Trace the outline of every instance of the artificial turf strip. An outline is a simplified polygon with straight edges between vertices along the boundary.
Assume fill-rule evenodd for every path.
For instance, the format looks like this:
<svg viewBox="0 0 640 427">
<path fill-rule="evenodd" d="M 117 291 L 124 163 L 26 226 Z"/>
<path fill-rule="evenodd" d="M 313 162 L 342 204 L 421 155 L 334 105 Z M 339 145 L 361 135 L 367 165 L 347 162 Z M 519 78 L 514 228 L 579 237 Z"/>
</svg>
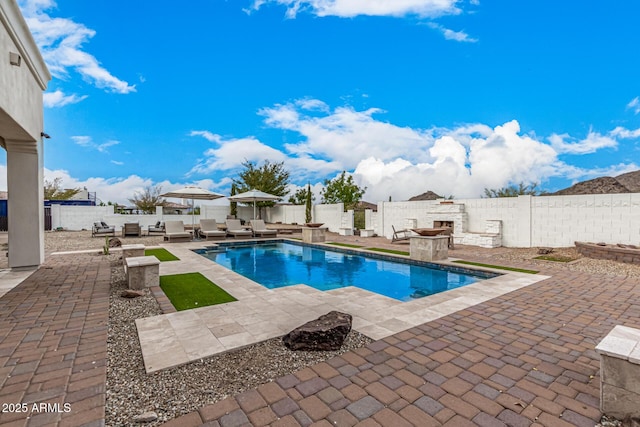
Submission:
<svg viewBox="0 0 640 427">
<path fill-rule="evenodd" d="M 145 256 L 155 256 L 158 260 L 162 262 L 169 261 L 175 261 L 180 259 L 165 249 L 163 248 L 157 248 L 155 249 L 145 249 Z"/>
<path fill-rule="evenodd" d="M 358 245 L 350 244 L 334 242 L 330 242 L 326 244 L 330 245 L 339 246 L 353 248 L 361 248 L 364 246 Z"/>
<path fill-rule="evenodd" d="M 564 256 L 560 256 L 541 255 L 543 256 L 538 256 L 533 259 L 536 259 L 549 261 L 560 262 L 569 262 L 574 260 L 573 258 Z"/>
<path fill-rule="evenodd" d="M 524 273 L 531 274 L 535 274 L 539 273 L 539 271 L 523 269 L 511 267 L 494 265 L 474 262 L 468 261 L 457 260 L 452 262 L 463 264 L 491 268 L 505 270 Z"/>
<path fill-rule="evenodd" d="M 398 255 L 402 255 L 409 256 L 410 254 L 409 252 L 396 250 L 379 248 L 375 248 L 371 247 L 373 248 L 365 248 L 365 250 L 380 252 Z"/>
<path fill-rule="evenodd" d="M 189 273 L 172 275 L 160 276 L 160 286 L 173 305 L 178 311 L 236 301 L 236 299 L 201 274 L 197 273 Z"/>
</svg>

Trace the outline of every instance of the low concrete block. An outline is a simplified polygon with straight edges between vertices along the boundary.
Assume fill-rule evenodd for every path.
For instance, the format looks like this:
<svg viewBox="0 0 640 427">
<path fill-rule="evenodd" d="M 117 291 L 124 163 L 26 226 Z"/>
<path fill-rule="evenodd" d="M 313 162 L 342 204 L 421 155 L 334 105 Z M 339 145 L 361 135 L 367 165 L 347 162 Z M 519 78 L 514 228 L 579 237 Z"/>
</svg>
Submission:
<svg viewBox="0 0 640 427">
<path fill-rule="evenodd" d="M 631 417 L 640 417 L 640 330 L 633 328 L 617 325 L 601 341 L 595 348 L 601 359 L 601 380 L 600 399 L 602 412 L 620 419 Z"/>
<path fill-rule="evenodd" d="M 352 228 L 340 228 L 339 230 L 339 234 L 343 236 L 353 236 L 354 234 L 354 233 Z"/>
<path fill-rule="evenodd" d="M 131 244 L 129 245 L 122 245 L 122 253 L 123 263 L 126 267 L 125 259 L 132 257 L 140 257 L 144 256 L 145 248 L 145 244 Z"/>
<path fill-rule="evenodd" d="M 141 257 L 130 257 L 125 259 L 125 263 L 127 272 L 128 285 L 129 289 L 133 289 L 137 290 L 159 285 L 159 269 L 160 261 L 154 256 L 143 256 Z"/>
<path fill-rule="evenodd" d="M 375 233 L 376 232 L 372 229 L 364 229 L 360 230 L 360 236 L 363 237 L 374 237 Z"/>
<path fill-rule="evenodd" d="M 302 227 L 302 237 L 304 243 L 310 243 L 325 242 L 326 238 L 326 228 Z"/>
<path fill-rule="evenodd" d="M 415 260 L 424 261 L 433 261 L 446 260 L 448 257 L 448 236 L 416 236 L 410 238 L 410 258 Z"/>
</svg>

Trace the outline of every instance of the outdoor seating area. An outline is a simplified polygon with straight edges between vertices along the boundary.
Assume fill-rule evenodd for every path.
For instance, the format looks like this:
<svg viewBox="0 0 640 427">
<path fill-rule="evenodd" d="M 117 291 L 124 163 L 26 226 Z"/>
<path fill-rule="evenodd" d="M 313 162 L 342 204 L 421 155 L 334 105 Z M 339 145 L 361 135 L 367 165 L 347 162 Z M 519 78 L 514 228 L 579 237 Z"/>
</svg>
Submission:
<svg viewBox="0 0 640 427">
<path fill-rule="evenodd" d="M 225 230 L 220 230 L 215 219 L 201 219 L 199 228 L 198 232 L 200 237 L 206 240 L 225 239 L 227 234 Z"/>
<path fill-rule="evenodd" d="M 104 222 L 94 222 L 92 229 L 92 237 L 115 236 L 115 226 L 110 226 Z"/>
<path fill-rule="evenodd" d="M 125 223 L 122 228 L 122 237 L 140 237 L 142 234 L 142 227 L 137 222 L 135 223 Z"/>
<path fill-rule="evenodd" d="M 252 237 L 253 233 L 250 228 L 251 227 L 242 226 L 240 220 L 236 219 L 226 219 L 226 232 L 227 236 L 235 238 L 245 238 Z"/>
<path fill-rule="evenodd" d="M 150 235 L 157 235 L 164 234 L 165 232 L 165 226 L 164 222 L 158 221 L 153 225 L 149 225 L 148 227 L 147 234 Z"/>
<path fill-rule="evenodd" d="M 183 221 L 165 221 L 165 229 L 164 240 L 170 242 L 189 240 L 191 240 L 193 236 L 192 231 L 186 231 Z"/>
</svg>

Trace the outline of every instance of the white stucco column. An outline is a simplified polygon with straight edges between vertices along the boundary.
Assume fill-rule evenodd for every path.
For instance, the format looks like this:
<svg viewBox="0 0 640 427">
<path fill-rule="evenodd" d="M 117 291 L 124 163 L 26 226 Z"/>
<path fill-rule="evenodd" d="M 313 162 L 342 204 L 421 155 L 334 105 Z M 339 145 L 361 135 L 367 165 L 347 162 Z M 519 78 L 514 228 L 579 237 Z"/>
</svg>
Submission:
<svg viewBox="0 0 640 427">
<path fill-rule="evenodd" d="M 7 155 L 7 179 L 9 199 L 8 204 L 8 221 L 9 267 L 14 268 L 39 266 L 44 260 L 44 247 L 43 152 L 42 141 L 32 142 L 5 140 Z"/>
</svg>

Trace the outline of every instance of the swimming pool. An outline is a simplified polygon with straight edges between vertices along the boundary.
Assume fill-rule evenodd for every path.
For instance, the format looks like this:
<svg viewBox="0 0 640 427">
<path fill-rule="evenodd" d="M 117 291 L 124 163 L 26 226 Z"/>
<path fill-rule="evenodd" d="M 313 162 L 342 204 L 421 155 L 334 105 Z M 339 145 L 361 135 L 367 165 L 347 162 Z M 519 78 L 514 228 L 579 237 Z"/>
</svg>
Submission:
<svg viewBox="0 0 640 427">
<path fill-rule="evenodd" d="M 364 254 L 351 250 L 336 249 L 287 241 L 262 241 L 260 242 L 224 242 L 215 247 L 194 250 L 199 254 L 270 289 L 299 284 L 305 284 L 322 291 L 354 286 L 402 301 L 408 301 L 470 284 L 477 281 L 497 276 L 498 274 L 455 267 L 448 267 L 427 263 L 374 254 Z"/>
</svg>

